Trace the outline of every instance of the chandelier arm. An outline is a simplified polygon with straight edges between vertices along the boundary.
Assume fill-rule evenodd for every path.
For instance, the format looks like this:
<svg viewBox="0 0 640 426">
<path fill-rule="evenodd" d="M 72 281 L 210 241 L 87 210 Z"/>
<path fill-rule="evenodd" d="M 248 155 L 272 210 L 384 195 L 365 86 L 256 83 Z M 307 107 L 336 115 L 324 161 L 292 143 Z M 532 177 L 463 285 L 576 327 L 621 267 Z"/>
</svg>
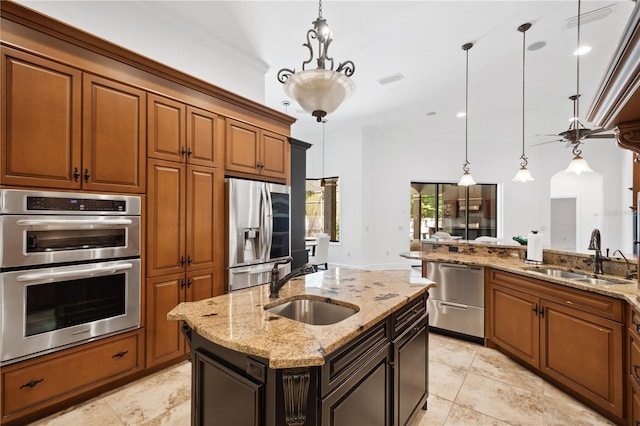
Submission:
<svg viewBox="0 0 640 426">
<path fill-rule="evenodd" d="M 348 60 L 344 62 L 339 64 L 337 70 L 336 68 L 336 72 L 343 72 L 344 70 L 344 74 L 348 77 L 349 77 L 354 74 L 355 70 L 355 65 L 352 61 Z"/>
<path fill-rule="evenodd" d="M 302 45 L 306 47 L 307 47 L 309 51 L 309 59 L 304 61 L 303 62 L 302 66 L 302 70 L 305 70 L 305 66 L 311 63 L 313 59 L 313 55 L 314 55 L 311 39 L 315 39 L 317 38 L 317 34 L 315 30 L 316 29 L 309 29 L 306 36 L 307 42 Z"/>
<path fill-rule="evenodd" d="M 574 156 L 581 156 L 582 152 L 579 148 L 580 142 L 577 142 L 574 146 L 572 152 Z"/>
<path fill-rule="evenodd" d="M 292 69 L 284 68 L 280 70 L 279 69 L 277 76 L 277 78 L 279 82 L 284 84 L 289 77 L 294 74 L 295 74 L 295 69 Z"/>
</svg>

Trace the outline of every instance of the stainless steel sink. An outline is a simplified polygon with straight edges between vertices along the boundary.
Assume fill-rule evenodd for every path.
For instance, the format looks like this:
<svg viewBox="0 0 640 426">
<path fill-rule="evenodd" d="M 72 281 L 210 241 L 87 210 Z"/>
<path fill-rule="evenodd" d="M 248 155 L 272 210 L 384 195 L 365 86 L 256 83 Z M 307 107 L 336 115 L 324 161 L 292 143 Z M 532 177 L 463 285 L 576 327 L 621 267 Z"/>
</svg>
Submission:
<svg viewBox="0 0 640 426">
<path fill-rule="evenodd" d="M 607 279 L 595 278 L 582 278 L 578 279 L 575 279 L 575 281 L 580 282 L 596 285 L 606 285 L 627 284 L 632 284 L 634 283 L 618 280 Z"/>
<path fill-rule="evenodd" d="M 360 310 L 356 305 L 348 306 L 341 305 L 325 300 L 305 298 L 303 299 L 298 299 L 282 303 L 269 308 L 265 307 L 265 310 L 272 314 L 274 314 L 311 325 L 329 325 L 337 323 L 351 316 Z"/>
<path fill-rule="evenodd" d="M 544 274 L 549 275 L 554 277 L 572 279 L 585 279 L 589 277 L 585 274 L 581 274 L 553 268 L 536 268 L 534 269 L 530 269 L 531 272 L 535 272 Z"/>
</svg>

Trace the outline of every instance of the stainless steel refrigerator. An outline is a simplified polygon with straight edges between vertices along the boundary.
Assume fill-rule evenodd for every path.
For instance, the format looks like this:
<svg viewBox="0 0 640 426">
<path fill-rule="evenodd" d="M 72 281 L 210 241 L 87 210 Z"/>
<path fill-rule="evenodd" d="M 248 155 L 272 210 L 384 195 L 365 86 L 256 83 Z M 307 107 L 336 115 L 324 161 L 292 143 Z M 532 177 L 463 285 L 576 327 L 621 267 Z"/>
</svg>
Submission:
<svg viewBox="0 0 640 426">
<path fill-rule="evenodd" d="M 226 192 L 227 270 L 227 289 L 231 291 L 268 283 L 270 279 L 270 272 L 276 261 L 284 259 L 291 255 L 290 187 L 278 184 L 234 178 L 227 178 L 225 182 Z M 290 263 L 280 267 L 281 275 L 290 272 Z"/>
</svg>

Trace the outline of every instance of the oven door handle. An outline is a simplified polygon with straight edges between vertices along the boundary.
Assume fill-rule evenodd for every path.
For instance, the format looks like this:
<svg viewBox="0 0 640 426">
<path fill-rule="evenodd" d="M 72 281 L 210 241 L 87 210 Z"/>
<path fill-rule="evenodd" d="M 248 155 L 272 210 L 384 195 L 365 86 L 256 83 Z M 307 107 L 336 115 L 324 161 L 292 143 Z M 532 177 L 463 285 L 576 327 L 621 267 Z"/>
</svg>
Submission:
<svg viewBox="0 0 640 426">
<path fill-rule="evenodd" d="M 132 219 L 106 219 L 97 221 L 95 220 L 67 219 L 45 219 L 47 220 L 39 219 L 22 219 L 15 222 L 18 225 L 26 226 L 59 225 L 97 225 L 101 226 L 120 225 L 128 225 L 132 224 Z"/>
<path fill-rule="evenodd" d="M 38 281 L 49 279 L 68 278 L 75 278 L 90 277 L 98 273 L 110 272 L 110 273 L 114 274 L 121 271 L 130 269 L 134 266 L 130 263 L 123 263 L 121 264 L 113 265 L 101 267 L 80 269 L 71 271 L 47 272 L 35 273 L 20 275 L 16 277 L 17 282 Z"/>
</svg>

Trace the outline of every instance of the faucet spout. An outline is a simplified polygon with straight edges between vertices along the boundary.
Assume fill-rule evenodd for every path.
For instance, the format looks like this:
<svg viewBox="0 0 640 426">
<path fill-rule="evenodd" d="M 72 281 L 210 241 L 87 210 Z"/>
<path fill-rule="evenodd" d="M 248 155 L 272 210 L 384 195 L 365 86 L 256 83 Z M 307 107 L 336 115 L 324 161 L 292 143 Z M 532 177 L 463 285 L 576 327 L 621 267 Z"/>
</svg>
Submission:
<svg viewBox="0 0 640 426">
<path fill-rule="evenodd" d="M 596 274 L 603 274 L 603 268 L 602 261 L 606 259 L 602 257 L 601 250 L 601 236 L 600 231 L 596 228 L 594 228 L 591 234 L 588 250 L 594 250 L 594 258 L 593 265 L 594 263 L 593 272 Z"/>
<path fill-rule="evenodd" d="M 293 278 L 310 273 L 315 272 L 315 268 L 310 264 L 308 263 L 292 271 L 288 274 L 281 278 L 280 278 L 278 266 L 292 262 L 291 256 L 281 261 L 275 263 L 273 269 L 271 270 L 270 293 L 269 297 L 273 299 L 279 298 L 279 292 L 286 283 Z"/>
<path fill-rule="evenodd" d="M 630 279 L 637 278 L 638 273 L 637 269 L 636 271 L 632 271 L 630 265 L 630 263 L 624 254 L 618 249 L 613 252 L 613 256 L 615 256 L 617 252 L 624 260 L 625 260 L 627 269 L 625 275 L 625 279 Z"/>
</svg>

